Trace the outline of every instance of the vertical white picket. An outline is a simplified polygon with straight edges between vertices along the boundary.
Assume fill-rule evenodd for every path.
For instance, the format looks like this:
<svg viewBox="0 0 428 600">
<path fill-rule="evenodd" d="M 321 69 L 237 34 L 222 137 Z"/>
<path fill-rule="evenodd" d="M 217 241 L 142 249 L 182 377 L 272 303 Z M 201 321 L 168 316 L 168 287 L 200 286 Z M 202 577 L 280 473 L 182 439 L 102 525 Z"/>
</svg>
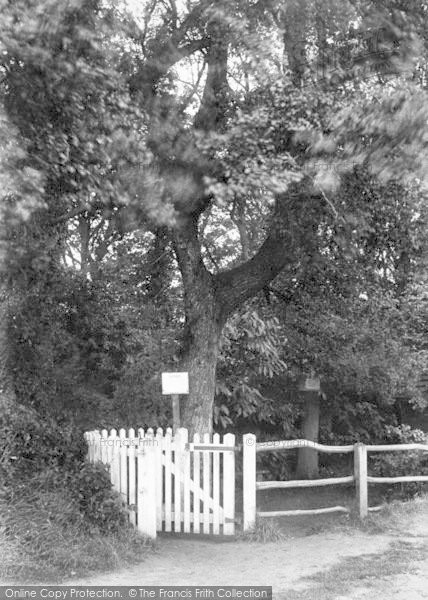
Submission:
<svg viewBox="0 0 428 600">
<path fill-rule="evenodd" d="M 193 483 L 194 487 L 193 498 L 193 533 L 200 533 L 200 452 L 195 450 L 193 452 Z M 196 446 L 200 444 L 200 437 L 198 433 L 195 433 L 193 437 L 193 442 Z"/>
<path fill-rule="evenodd" d="M 100 459 L 103 464 L 107 464 L 108 460 L 107 446 L 108 440 L 108 433 L 106 429 L 103 429 L 101 433 L 100 446 L 101 451 L 100 452 Z"/>
<path fill-rule="evenodd" d="M 154 433 L 154 431 L 152 427 L 148 427 L 145 432 L 144 437 L 144 438 L 141 443 L 142 445 L 139 447 L 145 448 L 149 446 L 153 447 Z M 155 458 L 155 465 L 156 463 L 156 455 L 154 451 L 153 455 Z"/>
<path fill-rule="evenodd" d="M 119 443 L 120 441 L 119 450 L 120 474 L 120 492 L 123 504 L 124 503 L 126 507 L 128 503 L 128 485 L 127 452 L 127 448 L 129 444 L 129 441 L 126 437 L 126 431 L 122 427 L 119 431 Z"/>
<path fill-rule="evenodd" d="M 203 451 L 203 532 L 209 534 L 210 532 L 210 515 L 209 502 L 211 494 L 210 462 L 211 454 L 209 451 Z M 204 444 L 210 444 L 210 437 L 209 433 L 204 433 L 203 440 Z"/>
<path fill-rule="evenodd" d="M 190 533 L 190 450 L 186 448 L 188 441 L 188 430 L 183 428 L 181 430 L 181 435 L 183 459 L 182 465 L 183 493 L 183 531 L 186 533 Z"/>
<path fill-rule="evenodd" d="M 220 465 L 220 451 L 213 451 L 213 500 L 214 504 L 213 509 L 213 534 L 220 534 Z M 213 444 L 220 445 L 220 437 L 218 433 L 213 434 Z"/>
<path fill-rule="evenodd" d="M 163 481 L 164 479 L 163 474 L 162 455 L 163 451 L 162 447 L 163 437 L 163 432 L 162 428 L 158 428 L 156 432 L 156 437 L 154 441 L 156 468 L 156 524 L 158 532 L 162 530 L 162 517 L 163 495 Z"/>
<path fill-rule="evenodd" d="M 94 450 L 93 461 L 96 462 L 101 461 L 101 435 L 99 430 L 96 430 L 92 433 L 94 433 Z"/>
<path fill-rule="evenodd" d="M 174 438 L 174 489 L 174 532 L 181 532 L 181 496 L 182 454 L 182 429 L 177 429 Z"/>
<path fill-rule="evenodd" d="M 224 535 L 233 535 L 235 528 L 234 520 L 235 518 L 235 455 L 234 451 L 225 451 L 223 455 L 223 500 L 224 522 L 223 531 Z M 223 436 L 223 444 L 226 446 L 235 446 L 235 435 L 230 433 Z"/>
<path fill-rule="evenodd" d="M 156 470 L 154 449 L 153 445 L 148 444 L 138 448 L 137 455 L 138 485 L 138 529 L 142 534 L 152 538 L 156 538 Z"/>
<path fill-rule="evenodd" d="M 145 435 L 144 429 L 142 428 L 138 428 L 138 437 L 142 439 L 144 439 Z"/>
<path fill-rule="evenodd" d="M 129 517 L 131 524 L 135 526 L 137 522 L 137 504 L 136 481 L 136 450 L 138 442 L 138 438 L 135 438 L 135 432 L 133 428 L 130 428 L 128 434 L 129 445 L 128 448 L 128 485 L 129 495 L 128 499 L 129 505 Z"/>
<path fill-rule="evenodd" d="M 117 433 L 115 429 L 111 429 L 107 444 L 107 462 L 110 464 L 113 458 L 115 450 L 116 450 L 116 441 Z"/>
<path fill-rule="evenodd" d="M 171 467 L 172 458 L 171 451 L 171 431 L 168 427 L 164 441 L 165 445 L 165 452 L 164 456 L 165 464 L 165 532 L 171 532 L 171 494 L 172 496 Z"/>
<path fill-rule="evenodd" d="M 108 450 L 108 461 L 110 468 L 110 476 L 113 487 L 120 494 L 120 464 L 118 442 L 116 429 L 112 429 L 110 432 Z"/>
</svg>

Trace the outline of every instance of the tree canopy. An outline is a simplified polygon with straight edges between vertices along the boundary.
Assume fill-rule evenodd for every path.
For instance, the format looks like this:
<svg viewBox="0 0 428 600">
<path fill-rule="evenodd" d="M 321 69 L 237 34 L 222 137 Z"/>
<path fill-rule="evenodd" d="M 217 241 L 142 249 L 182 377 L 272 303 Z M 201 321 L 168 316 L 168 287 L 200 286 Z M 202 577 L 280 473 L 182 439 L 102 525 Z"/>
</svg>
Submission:
<svg viewBox="0 0 428 600">
<path fill-rule="evenodd" d="M 423 268 L 427 145 L 426 50 L 426 3 L 362 1 L 200 0 L 193 2 L 146 0 L 138 6 L 89 0 L 28 2 L 1 0 L 3 19 L 0 29 L 1 77 L 0 161 L 2 172 L 2 270 L 11 276 L 2 283 L 2 314 L 15 325 L 2 333 L 2 387 L 17 358 L 9 338 L 21 339 L 26 326 L 18 324 L 14 308 L 48 297 L 65 310 L 68 325 L 78 293 L 73 287 L 71 304 L 61 282 L 74 263 L 86 285 L 104 285 L 100 307 L 111 298 L 125 311 L 135 333 L 143 314 L 171 337 L 171 350 L 147 369 L 180 368 L 190 372 L 190 394 L 183 411 L 183 423 L 195 431 L 211 430 L 217 370 L 227 372 L 233 363 L 234 343 L 244 344 L 244 371 L 255 361 L 262 375 L 309 366 L 345 380 L 363 354 L 367 360 L 359 375 L 383 361 L 390 376 L 399 363 L 399 337 L 390 348 L 390 332 L 402 326 L 412 284 Z M 156 355 L 152 338 L 141 338 L 132 351 L 149 365 Z M 121 338 L 116 367 L 121 369 L 132 349 Z M 345 348 L 351 348 L 355 364 L 340 365 Z M 100 348 L 106 338 L 88 335 L 88 343 Z M 267 311 L 263 323 L 253 302 Z M 29 341 L 44 337 L 33 329 Z"/>
</svg>

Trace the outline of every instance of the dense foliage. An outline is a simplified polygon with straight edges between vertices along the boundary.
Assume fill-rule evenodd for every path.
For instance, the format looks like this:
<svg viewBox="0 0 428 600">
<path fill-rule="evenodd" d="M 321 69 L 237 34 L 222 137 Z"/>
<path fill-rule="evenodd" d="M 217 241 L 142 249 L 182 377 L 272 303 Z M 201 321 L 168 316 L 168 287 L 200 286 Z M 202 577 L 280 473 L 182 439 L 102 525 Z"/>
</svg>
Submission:
<svg viewBox="0 0 428 600">
<path fill-rule="evenodd" d="M 37 578 L 71 575 L 74 568 L 82 571 L 116 564 L 114 555 L 108 548 L 113 542 L 126 553 L 141 552 L 145 543 L 135 535 L 127 524 L 128 520 L 119 497 L 112 489 L 109 475 L 102 465 L 87 464 L 84 460 L 87 450 L 80 431 L 66 423 L 62 423 L 47 417 L 42 418 L 32 409 L 14 406 L 3 410 L 0 416 L 0 487 L 1 529 L 7 536 L 7 554 L 2 558 L 1 571 L 2 577 L 20 576 L 23 568 L 23 577 L 29 577 L 34 582 Z M 96 555 L 104 560 L 102 564 L 92 556 L 97 545 Z"/>
</svg>

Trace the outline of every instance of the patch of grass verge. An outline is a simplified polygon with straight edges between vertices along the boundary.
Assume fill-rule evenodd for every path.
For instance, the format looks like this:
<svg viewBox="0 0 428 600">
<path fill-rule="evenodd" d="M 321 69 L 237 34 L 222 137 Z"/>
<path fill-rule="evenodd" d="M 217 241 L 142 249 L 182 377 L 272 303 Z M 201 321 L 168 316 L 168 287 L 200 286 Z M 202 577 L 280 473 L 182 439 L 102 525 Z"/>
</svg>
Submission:
<svg viewBox="0 0 428 600">
<path fill-rule="evenodd" d="M 417 570 L 417 563 L 425 559 L 428 555 L 428 548 L 422 548 L 406 542 L 394 542 L 391 548 L 381 554 L 372 554 L 356 557 L 347 557 L 338 564 L 323 572 L 318 573 L 303 579 L 312 585 L 302 590 L 290 590 L 278 596 L 278 600 L 325 600 L 333 600 L 344 595 L 359 586 L 369 587 L 373 586 L 382 579 L 404 573 L 410 573 Z"/>
<path fill-rule="evenodd" d="M 407 536 L 412 537 L 409 533 L 409 522 L 419 515 L 423 521 L 428 514 L 428 495 L 424 494 L 406 501 L 396 500 L 387 505 L 381 510 L 377 512 L 370 513 L 364 521 L 360 521 L 355 514 L 350 518 L 349 525 L 367 533 L 375 535 L 389 533 L 401 533 Z"/>
<path fill-rule="evenodd" d="M 279 527 L 277 519 L 273 518 L 257 518 L 254 528 L 245 532 L 241 532 L 238 536 L 238 540 L 246 542 L 266 543 L 275 542 L 280 542 L 289 538 Z"/>
<path fill-rule="evenodd" d="M 74 577 L 78 578 L 97 571 L 105 571 L 110 570 L 141 561 L 153 546 L 152 542 L 143 538 L 131 528 L 127 528 L 121 533 L 108 534 L 75 532 L 71 529 L 67 530 L 56 528 L 57 530 L 51 538 L 51 544 L 40 553 L 32 552 L 30 548 L 26 548 L 17 540 L 12 540 L 4 535 L 0 535 L 0 582 L 20 584 L 29 583 L 33 584 L 42 583 L 59 583 L 68 578 Z"/>
</svg>

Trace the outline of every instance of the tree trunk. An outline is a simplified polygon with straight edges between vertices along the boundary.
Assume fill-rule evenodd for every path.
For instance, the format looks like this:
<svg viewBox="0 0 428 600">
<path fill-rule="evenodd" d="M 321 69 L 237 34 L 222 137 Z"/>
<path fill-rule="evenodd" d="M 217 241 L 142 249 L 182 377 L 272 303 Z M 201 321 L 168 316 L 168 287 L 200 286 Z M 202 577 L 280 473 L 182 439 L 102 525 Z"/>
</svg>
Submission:
<svg viewBox="0 0 428 600">
<path fill-rule="evenodd" d="M 318 392 L 304 392 L 305 400 L 305 407 L 302 431 L 304 439 L 318 442 L 319 430 L 320 406 L 320 397 Z M 318 452 L 312 449 L 303 447 L 298 449 L 298 459 L 296 473 L 297 479 L 312 479 L 317 478 L 319 473 L 318 468 Z"/>
<path fill-rule="evenodd" d="M 183 401 L 182 424 L 192 431 L 200 433 L 212 430 L 212 413 L 215 391 L 215 372 L 222 328 L 228 317 L 247 300 L 259 292 L 269 283 L 289 264 L 294 264 L 295 256 L 295 248 L 301 245 L 298 238 L 297 215 L 302 221 L 301 210 L 301 197 L 297 193 L 278 197 L 275 210 L 274 220 L 268 236 L 256 254 L 247 261 L 234 268 L 214 275 L 209 272 L 203 263 L 198 232 L 198 214 L 185 216 L 171 233 L 175 252 L 183 280 L 185 323 L 180 369 L 189 370 L 189 396 Z M 305 194 L 304 188 L 301 193 Z"/>
<path fill-rule="evenodd" d="M 181 415 L 181 424 L 192 433 L 196 432 L 201 434 L 212 431 L 212 417 L 215 392 L 215 374 L 221 333 L 224 322 L 221 306 L 216 293 L 215 278 L 204 266 L 201 256 L 196 219 L 190 219 L 174 234 L 174 248 L 183 278 L 185 323 L 180 361 L 180 368 L 189 372 L 189 395 L 182 400 Z"/>
<path fill-rule="evenodd" d="M 212 311 L 208 307 L 208 314 L 199 316 L 188 329 L 193 341 L 188 351 L 183 358 L 183 365 L 189 373 L 189 395 L 182 400 L 181 410 L 182 414 L 181 421 L 182 426 L 188 428 L 192 435 L 196 432 L 201 434 L 212 431 L 212 421 L 216 376 L 215 376 L 221 331 L 222 327 L 218 320 L 212 315 Z"/>
<path fill-rule="evenodd" d="M 90 233 L 90 223 L 88 218 L 84 215 L 79 215 L 79 225 L 80 247 L 80 270 L 82 274 L 86 279 L 89 271 L 90 265 L 90 253 L 89 249 Z"/>
</svg>

